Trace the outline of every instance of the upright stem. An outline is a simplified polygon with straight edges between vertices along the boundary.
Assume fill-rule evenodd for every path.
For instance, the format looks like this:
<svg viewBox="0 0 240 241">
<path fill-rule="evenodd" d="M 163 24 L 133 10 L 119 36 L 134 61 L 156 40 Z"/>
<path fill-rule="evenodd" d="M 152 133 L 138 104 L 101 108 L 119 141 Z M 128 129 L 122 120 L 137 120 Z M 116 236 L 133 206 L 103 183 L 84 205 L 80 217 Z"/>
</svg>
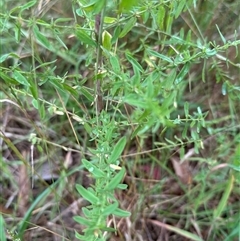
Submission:
<svg viewBox="0 0 240 241">
<path fill-rule="evenodd" d="M 103 59 L 102 61 L 102 52 L 101 47 L 102 41 L 103 23 L 104 16 L 105 12 L 105 5 L 107 4 L 104 4 L 104 8 L 102 9 L 101 13 L 97 14 L 95 18 L 95 30 L 96 38 L 98 42 L 97 49 L 97 59 L 96 63 L 95 76 L 101 71 Z M 101 89 L 101 80 L 99 77 L 96 82 L 95 92 L 96 96 L 96 117 L 98 121 L 98 116 L 99 114 L 102 110 L 104 106 L 103 103 L 103 99 Z"/>
</svg>

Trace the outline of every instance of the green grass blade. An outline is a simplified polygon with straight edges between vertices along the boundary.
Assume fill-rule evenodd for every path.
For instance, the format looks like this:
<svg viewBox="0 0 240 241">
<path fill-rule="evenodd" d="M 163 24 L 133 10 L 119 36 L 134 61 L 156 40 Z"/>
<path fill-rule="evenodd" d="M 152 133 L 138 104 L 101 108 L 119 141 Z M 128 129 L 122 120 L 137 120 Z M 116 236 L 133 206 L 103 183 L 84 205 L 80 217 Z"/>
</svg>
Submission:
<svg viewBox="0 0 240 241">
<path fill-rule="evenodd" d="M 232 174 L 229 179 L 226 187 L 222 197 L 215 211 L 214 212 L 214 219 L 215 219 L 221 216 L 222 213 L 224 209 L 227 204 L 227 202 L 232 190 L 234 181 L 234 177 Z"/>
</svg>

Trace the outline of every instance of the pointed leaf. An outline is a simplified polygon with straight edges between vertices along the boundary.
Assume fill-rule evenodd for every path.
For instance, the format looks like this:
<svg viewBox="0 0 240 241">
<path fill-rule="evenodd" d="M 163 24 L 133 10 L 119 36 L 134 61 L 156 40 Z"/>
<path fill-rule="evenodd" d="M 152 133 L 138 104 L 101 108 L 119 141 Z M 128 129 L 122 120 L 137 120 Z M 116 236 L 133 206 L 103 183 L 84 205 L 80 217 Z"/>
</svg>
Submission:
<svg viewBox="0 0 240 241">
<path fill-rule="evenodd" d="M 123 178 L 125 174 L 125 170 L 123 167 L 111 180 L 107 185 L 105 188 L 105 190 L 114 190 L 116 188 Z"/>
<path fill-rule="evenodd" d="M 92 224 L 91 221 L 88 220 L 80 216 L 74 216 L 73 218 L 76 222 L 86 226 L 90 226 Z"/>
<path fill-rule="evenodd" d="M 106 176 L 104 172 L 96 167 L 96 166 L 87 160 L 86 159 L 82 159 L 82 162 L 86 169 L 88 169 L 89 172 L 93 174 L 94 177 L 99 178 L 104 177 Z"/>
<path fill-rule="evenodd" d="M 115 162 L 119 157 L 124 149 L 124 148 L 126 144 L 126 137 L 122 137 L 118 142 L 115 147 L 110 157 L 109 158 L 109 162 L 111 163 L 115 163 Z"/>
<path fill-rule="evenodd" d="M 105 49 L 110 51 L 112 47 L 111 41 L 112 37 L 112 36 L 109 32 L 108 33 L 105 29 L 102 34 L 102 44 Z"/>
<path fill-rule="evenodd" d="M 131 64 L 137 68 L 142 72 L 144 72 L 144 71 L 142 67 L 137 61 L 130 53 L 126 52 L 125 55 L 127 59 Z"/>
<path fill-rule="evenodd" d="M 111 204 L 104 209 L 102 213 L 103 216 L 108 216 L 112 214 L 113 214 L 113 212 L 117 209 L 119 204 L 117 203 L 119 202 L 113 202 L 115 203 Z"/>
<path fill-rule="evenodd" d="M 91 46 L 96 47 L 97 45 L 95 41 L 91 38 L 85 30 L 77 30 L 76 33 L 77 38 L 82 42 L 85 44 L 87 44 Z"/>
<path fill-rule="evenodd" d="M 87 200 L 91 203 L 93 204 L 93 203 L 95 204 L 99 202 L 99 198 L 91 192 L 83 187 L 82 185 L 76 184 L 76 188 L 79 193 L 83 198 Z"/>
<path fill-rule="evenodd" d="M 36 25 L 33 27 L 33 31 L 36 38 L 42 46 L 50 50 L 52 50 L 53 49 L 50 43 L 46 37 L 47 36 L 45 36 L 41 33 Z"/>
<path fill-rule="evenodd" d="M 135 25 L 137 20 L 136 17 L 132 17 L 132 19 L 131 17 L 125 25 L 119 36 L 119 38 L 123 38 L 130 30 L 131 32 L 131 30 L 134 26 Z"/>
<path fill-rule="evenodd" d="M 117 208 L 117 209 L 113 211 L 113 215 L 120 217 L 128 217 L 132 214 L 130 212 L 123 210 L 119 208 Z"/>
<path fill-rule="evenodd" d="M 173 60 L 167 56 L 166 56 L 155 51 L 150 49 L 147 50 L 147 51 L 150 56 L 154 56 L 159 58 L 167 62 L 172 64 L 173 62 Z"/>
<path fill-rule="evenodd" d="M 27 80 L 21 73 L 16 70 L 13 72 L 13 76 L 15 80 L 21 84 L 23 84 L 25 86 L 30 86 L 30 85 Z"/>
<path fill-rule="evenodd" d="M 232 190 L 234 181 L 234 175 L 231 175 L 229 179 L 226 187 L 222 197 L 215 211 L 214 212 L 214 217 L 215 219 L 219 217 L 222 213 L 224 209 L 227 204 L 227 202 Z"/>
</svg>

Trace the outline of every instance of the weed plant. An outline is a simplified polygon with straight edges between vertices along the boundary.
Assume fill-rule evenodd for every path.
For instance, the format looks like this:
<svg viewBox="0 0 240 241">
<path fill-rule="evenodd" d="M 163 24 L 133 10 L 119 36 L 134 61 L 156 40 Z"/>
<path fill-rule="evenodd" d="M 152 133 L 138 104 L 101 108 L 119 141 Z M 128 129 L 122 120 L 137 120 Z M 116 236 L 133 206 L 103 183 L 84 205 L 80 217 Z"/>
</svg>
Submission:
<svg viewBox="0 0 240 241">
<path fill-rule="evenodd" d="M 240 4 L 236 1 L 198 1 L 194 0 L 168 1 L 140 1 L 132 0 L 110 1 L 61 1 L 11 1 L 3 0 L 0 4 L 1 51 L 0 56 L 1 69 L 0 76 L 1 129 L 0 134 L 1 195 L 0 226 L 1 240 L 6 241 L 8 235 L 11 240 L 86 240 L 90 241 L 119 240 L 216 240 L 233 241 L 238 240 L 240 227 L 239 205 L 240 165 L 239 105 L 240 96 L 239 75 L 240 64 L 239 49 L 239 18 Z M 43 170 L 44 164 L 48 171 Z"/>
</svg>

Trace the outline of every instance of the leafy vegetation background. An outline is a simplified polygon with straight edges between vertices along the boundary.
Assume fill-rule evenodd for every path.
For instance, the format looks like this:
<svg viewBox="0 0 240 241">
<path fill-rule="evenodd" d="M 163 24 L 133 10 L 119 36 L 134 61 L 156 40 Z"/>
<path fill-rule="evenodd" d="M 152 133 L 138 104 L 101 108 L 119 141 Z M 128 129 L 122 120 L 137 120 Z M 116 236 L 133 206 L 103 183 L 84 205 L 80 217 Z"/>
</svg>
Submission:
<svg viewBox="0 0 240 241">
<path fill-rule="evenodd" d="M 0 4 L 1 47 L 0 52 L 0 114 L 1 126 L 0 135 L 1 165 L 0 188 L 0 240 L 76 240 L 75 231 L 82 233 L 84 226 L 74 220 L 74 216 L 84 216 L 84 209 L 89 203 L 76 191 L 76 183 L 88 188 L 97 186 L 94 175 L 83 167 L 82 160 L 88 160 L 102 170 L 103 166 L 99 161 L 100 155 L 106 162 L 120 137 L 126 136 L 126 145 L 114 168 L 121 167 L 127 170 L 122 183 L 129 185 L 126 190 L 115 190 L 115 196 L 121 208 L 130 212 L 132 216 L 121 218 L 110 215 L 106 218 L 107 227 L 114 227 L 118 231 L 105 233 L 104 240 L 238 240 L 240 227 L 240 188 L 240 136 L 239 132 L 240 94 L 239 16 L 240 4 L 236 1 L 223 0 L 209 1 L 90 1 L 19 1 L 3 0 Z M 93 233 L 98 241 L 98 230 Z"/>
</svg>

